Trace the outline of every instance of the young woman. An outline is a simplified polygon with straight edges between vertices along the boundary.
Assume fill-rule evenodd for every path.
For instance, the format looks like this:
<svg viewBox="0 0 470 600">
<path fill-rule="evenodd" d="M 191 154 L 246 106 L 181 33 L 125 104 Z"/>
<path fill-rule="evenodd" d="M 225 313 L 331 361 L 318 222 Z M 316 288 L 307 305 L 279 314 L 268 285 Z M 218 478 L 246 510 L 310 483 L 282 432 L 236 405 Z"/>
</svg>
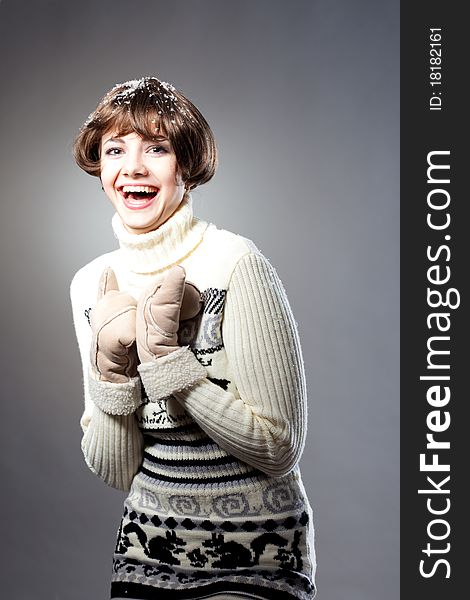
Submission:
<svg viewBox="0 0 470 600">
<path fill-rule="evenodd" d="M 212 179 L 216 166 L 216 148 L 212 131 L 198 109 L 174 87 L 151 76 L 117 85 L 106 94 L 84 125 L 75 142 L 75 158 L 82 170 L 101 179 L 102 187 L 117 212 L 111 221 L 120 248 L 97 258 L 77 272 L 70 287 L 74 319 L 83 366 L 85 409 L 81 420 L 84 458 L 92 471 L 111 486 L 128 491 L 114 555 L 111 597 L 141 599 L 253 598 L 306 600 L 313 598 L 315 565 L 312 514 L 298 468 L 307 426 L 306 385 L 298 333 L 282 284 L 272 266 L 251 241 L 193 217 L 190 190 Z"/>
</svg>

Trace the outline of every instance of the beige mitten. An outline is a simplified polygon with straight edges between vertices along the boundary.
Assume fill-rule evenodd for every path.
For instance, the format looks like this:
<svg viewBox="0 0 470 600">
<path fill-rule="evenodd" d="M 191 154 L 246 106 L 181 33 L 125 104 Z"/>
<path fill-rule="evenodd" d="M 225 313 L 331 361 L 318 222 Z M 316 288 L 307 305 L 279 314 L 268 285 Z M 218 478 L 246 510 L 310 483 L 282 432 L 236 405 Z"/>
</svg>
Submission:
<svg viewBox="0 0 470 600">
<path fill-rule="evenodd" d="M 136 322 L 137 351 L 141 363 L 146 363 L 166 355 L 179 349 L 178 340 L 178 332 L 180 319 L 185 320 L 194 316 L 199 312 L 202 302 L 200 294 L 196 287 L 191 284 L 185 282 L 185 269 L 180 266 L 176 266 L 169 270 L 165 278 L 153 283 L 143 294 L 138 303 Z"/>
<path fill-rule="evenodd" d="M 136 310 L 137 302 L 132 296 L 119 290 L 115 274 L 111 268 L 106 268 L 102 275 L 99 284 L 98 300 L 91 312 L 92 342 L 91 349 L 91 365 L 98 380 L 113 383 L 125 383 L 137 376 L 137 355 L 135 342 L 136 332 Z"/>
</svg>

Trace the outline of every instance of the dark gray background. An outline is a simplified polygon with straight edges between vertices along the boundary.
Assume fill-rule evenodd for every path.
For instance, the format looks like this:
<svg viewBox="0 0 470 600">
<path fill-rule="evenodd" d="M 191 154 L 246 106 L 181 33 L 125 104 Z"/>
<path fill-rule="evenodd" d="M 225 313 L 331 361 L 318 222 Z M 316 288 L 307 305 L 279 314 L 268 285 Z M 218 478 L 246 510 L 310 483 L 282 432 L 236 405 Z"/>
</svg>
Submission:
<svg viewBox="0 0 470 600">
<path fill-rule="evenodd" d="M 124 495 L 107 487 L 87 470 L 80 452 L 81 376 L 67 289 L 75 270 L 97 255 L 116 247 L 109 222 L 113 213 L 96 180 L 78 170 L 71 157 L 72 138 L 104 92 L 119 81 L 151 74 L 176 85 L 195 102 L 214 128 L 220 151 L 220 167 L 215 180 L 194 193 L 195 214 L 252 239 L 276 267 L 286 288 L 300 330 L 309 388 L 309 435 L 301 467 L 316 518 L 319 600 L 396 600 L 399 594 L 398 360 L 399 158 L 399 0 L 202 0 L 186 1 L 114 0 L 65 2 L 57 0 L 4 0 L 0 2 L 1 108 L 1 296 L 3 372 L 0 443 L 2 535 L 1 539 L 2 597 L 18 600 L 102 600 L 107 598 L 113 548 Z"/>
</svg>

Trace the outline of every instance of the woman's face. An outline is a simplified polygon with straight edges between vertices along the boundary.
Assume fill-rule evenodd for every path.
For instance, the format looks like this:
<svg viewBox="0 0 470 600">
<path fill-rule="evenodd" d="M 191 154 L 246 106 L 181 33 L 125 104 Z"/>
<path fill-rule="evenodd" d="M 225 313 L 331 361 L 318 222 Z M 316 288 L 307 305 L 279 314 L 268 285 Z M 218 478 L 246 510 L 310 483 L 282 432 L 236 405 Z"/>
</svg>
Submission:
<svg viewBox="0 0 470 600">
<path fill-rule="evenodd" d="M 139 234 L 155 230 L 173 214 L 182 201 L 185 191 L 184 185 L 178 173 L 176 157 L 168 139 L 162 136 L 156 140 L 144 138 L 135 132 L 120 136 L 111 131 L 104 135 L 101 142 L 101 179 L 104 190 L 120 217 L 125 227 L 129 232 Z"/>
</svg>

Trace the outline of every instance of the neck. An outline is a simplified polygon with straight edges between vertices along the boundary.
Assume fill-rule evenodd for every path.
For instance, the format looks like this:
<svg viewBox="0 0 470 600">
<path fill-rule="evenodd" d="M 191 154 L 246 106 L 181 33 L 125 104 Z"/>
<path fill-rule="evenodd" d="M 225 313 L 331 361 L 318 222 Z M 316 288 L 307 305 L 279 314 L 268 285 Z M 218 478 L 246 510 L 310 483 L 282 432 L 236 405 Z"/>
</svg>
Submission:
<svg viewBox="0 0 470 600">
<path fill-rule="evenodd" d="M 112 224 L 115 235 L 119 242 L 121 254 L 127 268 L 133 273 L 148 274 L 157 274 L 181 262 L 194 251 L 201 241 L 208 224 L 193 217 L 192 200 L 189 195 L 182 202 L 170 218 L 155 230 L 147 233 L 139 234 L 130 233 L 125 228 L 117 212 L 113 217 Z"/>
</svg>

